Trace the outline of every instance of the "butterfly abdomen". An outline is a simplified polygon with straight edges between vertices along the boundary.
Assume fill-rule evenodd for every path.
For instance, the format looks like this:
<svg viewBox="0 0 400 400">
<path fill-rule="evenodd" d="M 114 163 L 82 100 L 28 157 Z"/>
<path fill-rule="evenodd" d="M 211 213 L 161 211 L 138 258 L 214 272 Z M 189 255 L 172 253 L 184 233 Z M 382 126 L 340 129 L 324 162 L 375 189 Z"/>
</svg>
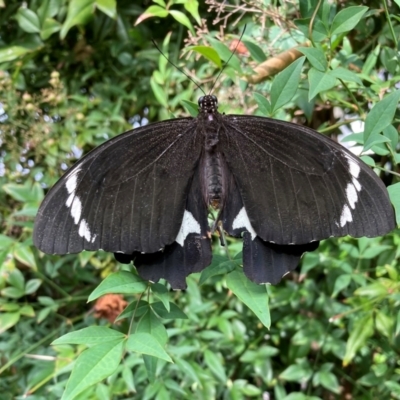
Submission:
<svg viewBox="0 0 400 400">
<path fill-rule="evenodd" d="M 215 209 L 220 209 L 224 204 L 226 192 L 226 169 L 222 154 L 217 151 L 205 151 L 203 158 L 202 168 L 203 182 L 203 193 L 206 204 L 209 205 Z"/>
</svg>

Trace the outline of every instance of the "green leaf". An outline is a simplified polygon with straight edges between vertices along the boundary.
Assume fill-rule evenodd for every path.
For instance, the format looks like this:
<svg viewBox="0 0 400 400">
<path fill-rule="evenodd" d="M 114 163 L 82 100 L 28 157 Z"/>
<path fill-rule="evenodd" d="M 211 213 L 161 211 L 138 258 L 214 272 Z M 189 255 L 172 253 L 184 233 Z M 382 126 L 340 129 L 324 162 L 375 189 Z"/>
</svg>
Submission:
<svg viewBox="0 0 400 400">
<path fill-rule="evenodd" d="M 364 144 L 363 133 L 352 133 L 343 138 L 342 141 L 343 142 L 355 141 L 358 144 Z"/>
<path fill-rule="evenodd" d="M 227 377 L 226 375 L 224 366 L 223 366 L 221 357 L 218 357 L 215 353 L 210 351 L 211 350 L 206 349 L 204 353 L 204 359 L 206 364 L 221 383 L 225 384 L 227 381 Z"/>
<path fill-rule="evenodd" d="M 154 295 L 161 301 L 168 312 L 170 312 L 170 305 L 169 298 L 170 298 L 168 289 L 163 285 L 158 283 L 156 283 L 151 285 L 151 289 Z"/>
<path fill-rule="evenodd" d="M 40 32 L 40 23 L 38 15 L 33 11 L 27 8 L 21 7 L 17 10 L 16 18 L 18 22 L 18 23 L 22 30 L 29 33 L 35 33 Z"/>
<path fill-rule="evenodd" d="M 340 394 L 340 386 L 337 378 L 332 372 L 326 371 L 320 371 L 319 374 L 319 381 L 322 386 L 328 390 L 333 392 L 337 394 Z"/>
<path fill-rule="evenodd" d="M 318 70 L 324 72 L 327 70 L 328 66 L 327 59 L 326 61 L 325 53 L 321 50 L 316 48 L 302 47 L 298 47 L 297 50 L 301 52 L 305 55 L 312 66 L 313 67 Z"/>
<path fill-rule="evenodd" d="M 345 8 L 335 15 L 330 30 L 331 35 L 334 35 L 347 32 L 353 29 L 359 22 L 368 9 L 368 7 L 362 6 L 353 6 Z"/>
<path fill-rule="evenodd" d="M 61 24 L 57 21 L 52 18 L 46 18 L 46 19 L 43 24 L 40 34 L 41 38 L 44 40 L 48 39 L 53 33 L 58 32 L 61 28 Z"/>
<path fill-rule="evenodd" d="M 139 317 L 143 315 L 146 312 L 150 305 L 146 302 L 142 300 L 140 300 L 138 305 L 138 301 L 133 301 L 130 303 L 128 305 L 118 316 L 116 319 L 116 323 L 117 322 L 123 319 L 128 318 L 134 314 L 135 312 L 135 316 Z"/>
<path fill-rule="evenodd" d="M 201 19 L 198 11 L 199 5 L 198 1 L 196 0 L 185 0 L 183 3 L 185 8 L 192 16 L 196 21 L 198 25 L 201 25 Z"/>
<path fill-rule="evenodd" d="M 385 143 L 389 143 L 390 141 L 391 140 L 379 133 L 375 133 L 370 136 L 364 145 L 364 151 L 366 151 L 372 148 L 375 153 L 383 155 L 389 153 L 389 149 L 388 151 L 387 148 L 381 148 L 376 145 L 379 145 Z"/>
<path fill-rule="evenodd" d="M 159 358 L 145 354 L 142 355 L 146 370 L 148 378 L 150 382 L 150 383 L 154 383 L 156 378 L 157 366 Z"/>
<path fill-rule="evenodd" d="M 19 216 L 23 216 L 32 217 L 32 218 L 36 216 L 38 211 L 38 207 L 37 203 L 31 204 L 33 203 L 26 203 L 21 210 L 13 212 L 12 215 L 14 217 Z"/>
<path fill-rule="evenodd" d="M 24 291 L 26 295 L 27 295 L 35 293 L 42 283 L 42 280 L 40 279 L 31 279 L 27 281 Z"/>
<path fill-rule="evenodd" d="M 400 183 L 396 183 L 392 185 L 391 185 L 387 188 L 389 195 L 391 201 L 395 209 L 396 215 L 396 221 L 397 225 L 400 225 Z"/>
<path fill-rule="evenodd" d="M 0 249 L 7 249 L 12 246 L 15 242 L 16 241 L 12 238 L 8 236 L 1 234 L 0 235 Z"/>
<path fill-rule="evenodd" d="M 25 281 L 24 277 L 22 273 L 19 269 L 16 268 L 10 272 L 6 278 L 6 281 L 12 286 L 20 290 L 21 291 L 23 291 L 25 286 Z"/>
<path fill-rule="evenodd" d="M 385 245 L 380 245 L 376 244 L 372 247 L 370 247 L 365 250 L 361 255 L 361 258 L 366 259 L 371 259 L 376 257 L 384 251 L 393 249 L 393 246 Z"/>
<path fill-rule="evenodd" d="M 222 62 L 216 50 L 211 47 L 205 46 L 192 46 L 188 48 L 188 50 L 192 50 L 202 55 L 209 60 L 215 64 L 219 68 L 223 67 L 222 66 Z"/>
<path fill-rule="evenodd" d="M 382 311 L 377 310 L 375 316 L 375 325 L 378 331 L 384 336 L 390 340 L 392 336 L 394 323 L 394 319 L 390 316 L 387 315 Z"/>
<path fill-rule="evenodd" d="M 265 61 L 267 57 L 261 48 L 255 43 L 251 41 L 246 40 L 242 40 L 246 47 L 249 51 L 251 56 L 257 63 L 261 63 Z"/>
<path fill-rule="evenodd" d="M 400 90 L 396 90 L 377 103 L 375 105 L 369 113 L 365 121 L 364 137 L 365 149 L 372 147 L 373 140 L 376 140 L 377 135 L 381 132 L 392 123 L 397 106 L 400 99 Z"/>
<path fill-rule="evenodd" d="M 184 100 L 182 100 L 182 104 L 192 117 L 196 117 L 198 114 L 198 104 L 195 103 L 190 101 Z"/>
<path fill-rule="evenodd" d="M 19 304 L 15 303 L 4 303 L 3 300 L 0 304 L 0 311 L 3 312 L 17 312 L 21 309 L 20 308 Z"/>
<path fill-rule="evenodd" d="M 270 316 L 268 304 L 268 294 L 265 285 L 258 285 L 247 279 L 242 271 L 237 269 L 229 274 L 226 281 L 228 288 L 247 306 L 254 312 L 264 326 L 268 328 L 270 327 Z"/>
<path fill-rule="evenodd" d="M 113 19 L 116 19 L 117 15 L 117 12 L 116 5 L 117 7 L 116 0 L 96 0 L 95 4 L 98 9 L 108 16 Z"/>
<path fill-rule="evenodd" d="M 147 287 L 147 282 L 143 280 L 137 275 L 133 273 L 126 271 L 121 271 L 116 273 L 110 274 L 107 278 L 103 280 L 100 284 L 91 294 L 88 299 L 88 302 L 92 301 L 104 295 L 109 293 L 120 294 L 130 294 L 141 293 L 145 291 Z"/>
<path fill-rule="evenodd" d="M 282 398 L 282 400 L 314 400 L 313 397 L 311 397 L 307 396 L 300 392 L 293 392 L 288 395 Z M 317 400 L 321 400 L 319 397 L 315 399 Z"/>
<path fill-rule="evenodd" d="M 39 324 L 45 320 L 50 314 L 51 313 L 57 311 L 53 308 L 55 307 L 46 307 L 44 308 L 43 308 L 38 312 L 36 321 L 37 321 L 38 325 Z"/>
<path fill-rule="evenodd" d="M 316 96 L 320 93 L 328 90 L 332 88 L 336 85 L 336 77 L 331 76 L 329 72 L 325 73 L 319 71 L 314 68 L 310 68 L 308 75 L 310 88 L 309 89 L 309 100 L 313 99 Z"/>
<path fill-rule="evenodd" d="M 20 308 L 20 314 L 26 316 L 30 317 L 34 317 L 35 316 L 35 312 L 32 306 L 29 305 L 25 305 Z"/>
<path fill-rule="evenodd" d="M 217 275 L 225 275 L 225 274 L 233 271 L 236 267 L 236 263 L 233 261 L 227 260 L 227 257 L 216 255 L 214 255 L 212 261 L 211 265 L 204 269 L 201 274 L 199 282 L 199 286 L 203 284 L 210 278 Z"/>
<path fill-rule="evenodd" d="M 291 381 L 304 382 L 308 380 L 309 380 L 312 375 L 312 371 L 307 365 L 303 365 L 295 364 L 291 365 L 282 372 L 279 376 L 279 378 L 287 381 Z"/>
<path fill-rule="evenodd" d="M 354 293 L 355 295 L 360 296 L 365 296 L 374 298 L 375 297 L 383 297 L 387 295 L 388 295 L 388 289 L 383 285 L 379 282 L 375 282 L 368 285 L 358 288 Z"/>
<path fill-rule="evenodd" d="M 300 79 L 302 67 L 306 57 L 300 57 L 281 72 L 277 76 L 274 81 L 271 87 L 270 96 L 272 110 L 272 114 L 278 109 L 289 102 L 294 96 L 297 90 Z"/>
<path fill-rule="evenodd" d="M 191 380 L 201 386 L 200 374 L 198 370 L 197 372 L 194 367 L 188 362 L 181 358 L 176 358 L 175 362 L 181 371 L 185 371 L 185 375 Z"/>
<path fill-rule="evenodd" d="M 12 61 L 13 60 L 19 58 L 27 53 L 32 51 L 32 49 L 20 46 L 8 46 L 10 47 L 5 47 L 1 49 L 0 50 L 0 63 Z"/>
<path fill-rule="evenodd" d="M 376 65 L 380 51 L 380 44 L 378 44 L 375 49 L 371 52 L 369 54 L 362 68 L 361 74 L 367 76 L 369 76 L 372 70 Z"/>
<path fill-rule="evenodd" d="M 375 161 L 372 157 L 368 156 L 362 156 L 360 157 L 363 162 L 372 167 L 375 167 Z"/>
<path fill-rule="evenodd" d="M 383 129 L 383 133 L 385 137 L 387 137 L 390 141 L 390 145 L 393 151 L 394 150 L 395 152 L 399 139 L 399 134 L 396 128 L 392 125 L 388 125 L 387 127 Z"/>
<path fill-rule="evenodd" d="M 93 15 L 94 12 L 95 0 L 71 0 L 68 4 L 67 18 L 63 24 L 60 34 L 60 38 L 64 39 L 71 28 L 77 25 L 85 25 Z"/>
<path fill-rule="evenodd" d="M 135 392 L 137 391 L 135 387 L 134 379 L 134 375 L 133 374 L 132 369 L 125 365 L 123 368 L 122 373 L 122 379 L 125 384 L 127 389 L 131 392 Z M 107 400 L 109 399 L 104 399 Z"/>
<path fill-rule="evenodd" d="M 330 71 L 329 70 L 329 75 L 338 79 L 345 81 L 359 83 L 357 84 L 362 85 L 362 81 L 357 74 L 347 69 L 340 67 L 337 68 Z"/>
<path fill-rule="evenodd" d="M 18 299 L 24 296 L 25 295 L 24 291 L 15 287 L 6 287 L 0 291 L 2 297 L 7 298 Z"/>
<path fill-rule="evenodd" d="M 37 13 L 42 24 L 45 20 L 49 18 L 50 19 L 57 15 L 57 14 L 60 10 L 62 2 L 62 0 L 44 0 L 40 2 L 40 5 L 37 11 Z"/>
<path fill-rule="evenodd" d="M 175 304 L 174 303 L 170 303 L 170 310 L 168 311 L 163 304 L 164 303 L 159 302 L 156 302 L 151 304 L 151 308 L 156 312 L 156 314 L 162 318 L 167 319 L 186 319 L 188 318 L 184 312 Z"/>
<path fill-rule="evenodd" d="M 173 362 L 169 355 L 166 352 L 156 338 L 150 334 L 141 332 L 139 333 L 135 333 L 130 335 L 127 340 L 126 347 L 128 350 L 139 353 L 144 354 L 150 355 L 164 360 L 168 362 Z"/>
<path fill-rule="evenodd" d="M 173 16 L 173 18 L 181 24 L 188 28 L 194 35 L 195 32 L 193 26 L 190 21 L 188 17 L 183 13 L 181 11 L 173 10 L 169 10 L 169 14 Z"/>
<path fill-rule="evenodd" d="M 15 258 L 23 264 L 32 268 L 37 271 L 37 267 L 34 255 L 32 250 L 30 246 L 25 243 L 22 243 L 15 246 L 14 251 L 13 253 Z"/>
<path fill-rule="evenodd" d="M 314 21 L 312 29 L 312 37 L 315 42 L 323 42 L 327 38 L 328 34 L 327 28 L 323 22 L 317 17 Z M 294 21 L 299 30 L 303 33 L 305 37 L 309 38 L 309 29 L 311 18 L 305 18 L 303 19 L 297 19 Z"/>
<path fill-rule="evenodd" d="M 242 71 L 239 58 L 234 54 L 232 56 L 232 53 L 230 49 L 224 44 L 214 38 L 207 36 L 208 39 L 211 45 L 218 53 L 221 59 L 225 62 L 227 62 L 229 58 L 230 59 L 229 64 L 233 69 L 239 73 L 242 73 Z"/>
<path fill-rule="evenodd" d="M 13 326 L 17 324 L 20 318 L 20 313 L 18 312 L 14 312 L 6 313 L 2 312 L 1 314 L 0 312 L 0 334 L 1 334 Z"/>
<path fill-rule="evenodd" d="M 93 326 L 85 328 L 72 332 L 68 333 L 55 340 L 51 343 L 52 345 L 71 344 L 84 344 L 88 346 L 96 345 L 107 342 L 112 342 L 118 340 L 123 340 L 126 336 L 122 333 L 110 328 L 101 326 Z"/>
<path fill-rule="evenodd" d="M 162 7 L 155 5 L 151 5 L 153 6 L 148 7 L 143 14 L 141 14 L 135 23 L 135 26 L 142 22 L 144 20 L 148 18 L 156 17 L 160 18 L 164 18 L 168 16 L 168 11 L 164 8 L 166 7 Z"/>
<path fill-rule="evenodd" d="M 139 321 L 136 329 L 136 333 L 147 333 L 151 334 L 155 338 L 156 338 L 159 343 L 164 346 L 167 342 L 168 336 L 166 329 L 157 316 L 153 312 L 150 308 L 142 317 Z"/>
<path fill-rule="evenodd" d="M 343 365 L 346 366 L 351 362 L 355 355 L 366 343 L 368 338 L 373 335 L 373 321 L 372 314 L 369 314 L 364 317 L 360 319 L 354 321 L 353 327 L 350 331 L 350 336 L 347 342 L 345 355 L 343 359 Z"/>
<path fill-rule="evenodd" d="M 157 100 L 163 107 L 168 108 L 167 94 L 166 93 L 160 85 L 156 82 L 156 78 L 154 72 L 153 75 L 150 80 L 150 85 L 155 96 Z"/>
<path fill-rule="evenodd" d="M 351 275 L 349 274 L 341 274 L 343 275 L 339 275 L 335 282 L 334 288 L 331 296 L 332 298 L 336 297 L 338 293 L 342 291 L 343 289 L 348 287 L 351 281 Z"/>
<path fill-rule="evenodd" d="M 96 345 L 86 350 L 80 355 L 76 361 L 70 377 L 67 384 L 61 400 L 71 400 L 86 389 L 95 384 L 112 375 L 117 369 L 120 363 L 124 348 L 124 341 L 119 339 L 118 340 L 110 341 Z"/>
<path fill-rule="evenodd" d="M 320 255 L 317 253 L 305 253 L 302 259 L 301 270 L 301 274 L 305 274 L 312 269 L 318 265 L 319 265 L 320 261 Z"/>
<path fill-rule="evenodd" d="M 258 105 L 259 111 L 264 115 L 271 115 L 271 105 L 269 101 L 262 95 L 256 92 L 254 95 L 253 95 Z"/>
<path fill-rule="evenodd" d="M 400 384 L 397 382 L 393 380 L 392 381 L 388 381 L 384 382 L 384 385 L 389 389 L 391 393 L 391 397 L 395 398 L 395 399 L 399 397 L 400 395 Z"/>
<path fill-rule="evenodd" d="M 27 181 L 26 183 L 22 184 L 9 183 L 4 185 L 2 187 L 5 192 L 14 199 L 18 201 L 26 203 L 31 202 L 35 202 L 39 203 L 43 199 L 44 195 L 43 190 L 37 182 L 32 185 Z"/>
</svg>

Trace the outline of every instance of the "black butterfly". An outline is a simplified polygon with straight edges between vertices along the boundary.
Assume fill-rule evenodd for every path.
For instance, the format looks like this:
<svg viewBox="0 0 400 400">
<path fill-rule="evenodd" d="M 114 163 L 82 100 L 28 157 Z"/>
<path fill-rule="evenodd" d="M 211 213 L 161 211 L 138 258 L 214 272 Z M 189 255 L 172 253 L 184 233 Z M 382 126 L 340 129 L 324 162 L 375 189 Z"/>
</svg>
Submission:
<svg viewBox="0 0 400 400">
<path fill-rule="evenodd" d="M 246 277 L 257 283 L 277 283 L 287 273 L 296 267 L 303 253 L 317 249 L 319 240 L 334 236 L 375 237 L 391 231 L 395 226 L 393 210 L 385 186 L 373 171 L 344 147 L 311 129 L 291 123 L 262 117 L 241 115 L 223 115 L 217 112 L 217 97 L 210 95 L 199 98 L 199 115 L 195 118 L 179 118 L 152 124 L 126 132 L 104 143 L 77 162 L 51 189 L 42 203 L 35 221 L 34 244 L 45 253 L 62 254 L 101 249 L 114 253 L 117 260 L 124 263 L 133 262 L 143 279 L 154 281 L 164 278 L 175 288 L 185 288 L 187 275 L 202 270 L 212 262 L 211 231 L 208 222 L 209 207 L 219 210 L 217 221 L 230 236 L 243 237 L 243 264 Z"/>
</svg>

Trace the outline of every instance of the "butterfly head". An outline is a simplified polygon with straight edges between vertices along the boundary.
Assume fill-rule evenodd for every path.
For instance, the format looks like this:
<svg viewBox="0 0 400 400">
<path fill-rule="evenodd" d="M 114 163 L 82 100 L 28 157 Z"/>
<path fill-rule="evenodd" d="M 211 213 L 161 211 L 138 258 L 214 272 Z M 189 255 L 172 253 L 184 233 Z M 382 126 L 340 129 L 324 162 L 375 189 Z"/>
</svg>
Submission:
<svg viewBox="0 0 400 400">
<path fill-rule="evenodd" d="M 218 100 L 216 96 L 212 95 L 205 95 L 200 97 L 198 101 L 199 107 L 199 112 L 203 114 L 213 114 L 217 112 L 218 106 Z"/>
</svg>

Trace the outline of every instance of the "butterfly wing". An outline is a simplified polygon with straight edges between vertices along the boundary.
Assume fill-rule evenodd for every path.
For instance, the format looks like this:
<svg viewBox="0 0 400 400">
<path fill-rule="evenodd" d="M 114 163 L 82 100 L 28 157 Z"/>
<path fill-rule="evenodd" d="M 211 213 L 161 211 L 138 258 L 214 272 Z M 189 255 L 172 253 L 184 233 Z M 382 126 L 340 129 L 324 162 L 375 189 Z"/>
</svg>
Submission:
<svg viewBox="0 0 400 400">
<path fill-rule="evenodd" d="M 282 245 L 297 244 L 304 244 L 334 236 L 374 237 L 387 233 L 394 228 L 394 213 L 385 186 L 372 170 L 345 148 L 333 141 L 309 128 L 277 120 L 252 116 L 227 115 L 223 117 L 223 129 L 221 135 L 221 145 L 227 164 L 235 179 L 244 205 L 245 216 L 256 233 L 262 240 Z"/>
<path fill-rule="evenodd" d="M 252 281 L 259 284 L 266 283 L 276 284 L 281 280 L 283 276 L 292 271 L 298 266 L 301 256 L 308 251 L 313 251 L 318 248 L 319 242 L 315 241 L 310 243 L 295 245 L 282 245 L 262 240 L 253 229 L 244 208 L 241 194 L 237 187 L 236 181 L 232 174 L 228 171 L 229 177 L 227 180 L 227 201 L 221 212 L 219 218 L 222 222 L 224 228 L 229 235 L 236 237 L 243 237 L 243 267 L 245 275 Z"/>
<path fill-rule="evenodd" d="M 191 183 L 181 227 L 174 243 L 167 246 L 161 251 L 150 254 L 142 254 L 138 252 L 131 256 L 140 276 L 144 279 L 154 282 L 158 282 L 162 278 L 167 280 L 173 289 L 186 289 L 186 278 L 190 273 L 199 272 L 211 263 L 212 256 L 211 245 L 211 236 L 208 224 L 208 208 L 204 201 L 204 197 L 201 190 L 200 172 L 197 168 Z M 116 254 L 117 261 L 119 255 Z"/>
<path fill-rule="evenodd" d="M 34 245 L 48 254 L 62 254 L 79 252 L 83 250 L 99 250 L 131 254 L 135 252 L 153 253 L 174 242 L 181 226 L 190 184 L 202 150 L 201 136 L 196 134 L 197 120 L 189 118 L 183 118 L 156 123 L 127 132 L 112 139 L 95 149 L 80 160 L 62 177 L 48 193 L 41 206 L 35 221 L 34 234 Z"/>
</svg>

